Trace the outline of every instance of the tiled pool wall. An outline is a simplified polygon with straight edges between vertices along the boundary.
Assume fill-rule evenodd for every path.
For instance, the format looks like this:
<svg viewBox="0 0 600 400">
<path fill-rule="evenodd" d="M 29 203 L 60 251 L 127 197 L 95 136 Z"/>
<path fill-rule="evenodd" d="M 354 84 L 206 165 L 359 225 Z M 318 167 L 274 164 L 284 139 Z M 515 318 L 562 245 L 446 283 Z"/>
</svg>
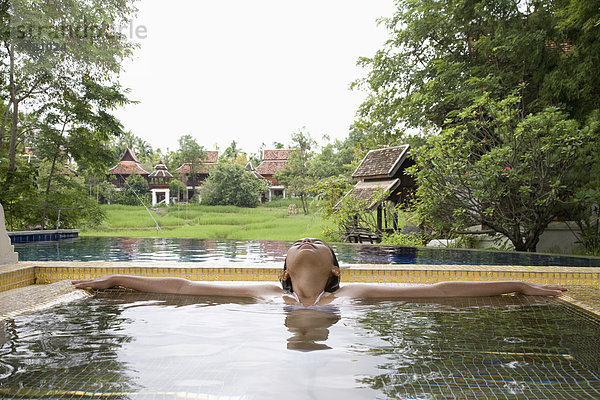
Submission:
<svg viewBox="0 0 600 400">
<path fill-rule="evenodd" d="M 23 262 L 12 266 L 0 267 L 0 292 L 33 284 L 46 284 L 66 280 L 95 278 L 115 274 L 163 277 L 168 276 L 204 281 L 278 281 L 282 271 L 282 265 L 278 263 L 262 264 L 229 264 L 192 266 L 188 263 L 172 263 L 161 266 L 140 263 L 74 262 Z M 564 267 L 518 266 L 452 265 L 380 264 L 342 265 L 342 282 L 385 283 L 426 284 L 452 280 L 478 281 L 483 280 L 524 280 L 541 284 L 582 285 L 600 288 L 600 267 Z"/>
<path fill-rule="evenodd" d="M 115 274 L 161 277 L 178 277 L 200 281 L 261 281 L 278 282 L 282 271 L 281 263 L 213 265 L 202 264 L 193 266 L 189 263 L 170 263 L 160 266 L 135 262 L 20 262 L 15 265 L 0 267 L 0 316 L 6 316 L 6 310 L 13 310 L 18 307 L 10 304 L 15 298 L 32 297 L 31 303 L 48 303 L 56 293 L 56 288 L 60 286 L 61 295 L 73 290 L 68 281 L 76 279 L 90 279 Z M 341 282 L 404 284 L 428 284 L 451 280 L 474 281 L 509 280 L 521 280 L 543 284 L 555 284 L 570 287 L 569 295 L 575 303 L 600 315 L 600 267 L 560 267 L 526 266 L 452 265 L 384 264 L 354 264 L 342 266 Z M 32 295 L 35 290 L 49 292 L 43 301 Z M 26 294 L 18 288 L 27 289 Z"/>
</svg>

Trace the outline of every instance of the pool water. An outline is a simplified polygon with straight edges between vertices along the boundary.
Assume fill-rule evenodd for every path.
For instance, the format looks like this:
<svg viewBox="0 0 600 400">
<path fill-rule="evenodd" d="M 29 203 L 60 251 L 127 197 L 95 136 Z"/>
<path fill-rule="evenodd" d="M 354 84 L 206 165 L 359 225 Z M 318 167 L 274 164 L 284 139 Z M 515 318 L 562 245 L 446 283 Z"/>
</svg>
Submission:
<svg viewBox="0 0 600 400">
<path fill-rule="evenodd" d="M 81 237 L 76 239 L 70 239 L 52 242 L 38 242 L 18 244 L 14 245 L 21 261 L 108 261 L 191 262 L 257 263 L 277 261 L 282 262 L 291 242 L 279 241 L 207 239 L 163 238 L 95 237 Z M 448 264 L 471 265 L 508 265 L 600 267 L 600 257 L 585 257 L 509 252 L 456 249 L 441 249 L 340 243 L 332 245 L 340 262 L 348 264 Z"/>
<path fill-rule="evenodd" d="M 239 299 L 147 294 L 119 291 L 106 291 L 88 299 L 76 301 L 4 321 L 0 327 L 0 398 L 15 399 L 109 398 L 122 399 L 388 399 L 600 399 L 600 364 L 599 359 L 600 323 L 595 316 L 560 300 L 519 296 L 404 302 L 397 301 L 353 302 L 317 309 L 288 308 L 282 304 Z"/>
</svg>

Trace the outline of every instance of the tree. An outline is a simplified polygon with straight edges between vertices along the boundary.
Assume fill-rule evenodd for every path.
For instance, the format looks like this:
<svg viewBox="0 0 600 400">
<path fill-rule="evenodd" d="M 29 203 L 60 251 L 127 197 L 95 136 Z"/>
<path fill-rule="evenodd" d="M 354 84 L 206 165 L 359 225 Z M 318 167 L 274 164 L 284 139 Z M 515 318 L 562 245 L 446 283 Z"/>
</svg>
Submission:
<svg viewBox="0 0 600 400">
<path fill-rule="evenodd" d="M 143 177 L 138 174 L 133 173 L 126 179 L 126 183 L 121 192 L 117 203 L 128 205 L 140 205 L 141 202 L 149 202 L 149 197 L 148 193 L 149 189 L 149 184 Z"/>
<path fill-rule="evenodd" d="M 210 175 L 203 184 L 200 191 L 203 203 L 211 205 L 233 205 L 241 207 L 256 207 L 260 202 L 260 192 L 267 190 L 266 182 L 258 178 L 251 172 L 245 170 L 241 165 L 228 162 L 222 162 L 210 170 Z"/>
<path fill-rule="evenodd" d="M 234 140 L 232 140 L 231 143 L 228 148 L 226 148 L 224 152 L 222 157 L 226 160 L 229 161 L 235 161 L 241 154 L 242 156 L 242 152 L 237 146 L 237 142 Z"/>
<path fill-rule="evenodd" d="M 308 207 L 308 196 L 314 183 L 314 179 L 308 175 L 308 161 L 306 153 L 302 152 L 291 153 L 284 168 L 276 173 L 275 172 L 274 178 L 283 185 L 287 187 L 285 188 L 292 194 L 300 197 L 304 214 L 307 215 L 309 210 Z"/>
<path fill-rule="evenodd" d="M 127 148 L 133 151 L 136 156 L 142 162 L 147 160 L 152 164 L 156 161 L 160 161 L 154 159 L 154 152 L 150 144 L 143 139 L 128 131 L 129 132 L 124 132 L 111 143 L 111 146 L 115 163 L 118 163 L 120 159 L 125 152 Z"/>
<path fill-rule="evenodd" d="M 255 167 L 257 167 L 262 162 L 263 152 L 263 151 L 266 146 L 264 142 L 262 142 L 259 147 L 257 153 L 251 153 L 248 158 L 248 161 Z"/>
<path fill-rule="evenodd" d="M 98 225 L 105 216 L 94 199 L 90 197 L 83 178 L 63 163 L 57 169 L 56 165 L 52 171 L 52 161 L 46 160 L 40 163 L 39 170 L 39 178 L 41 182 L 48 182 L 48 177 L 50 173 L 54 174 L 49 191 L 46 186 L 40 187 L 40 192 L 38 198 L 38 203 L 29 220 L 31 225 L 45 218 L 47 222 L 42 227 L 46 229 L 77 228 L 85 224 L 93 226 Z"/>
<path fill-rule="evenodd" d="M 6 180 L 0 180 L 0 201 L 3 205 L 6 216 L 6 222 L 10 230 L 18 230 L 25 229 L 29 226 L 39 225 L 39 221 L 35 221 L 36 210 L 39 209 L 39 198 L 40 194 L 37 187 L 38 177 L 38 166 L 33 162 L 29 163 L 23 158 L 17 158 L 15 171 L 13 177 L 14 179 L 10 183 Z M 0 176 L 7 176 L 9 163 L 7 156 L 0 158 Z"/>
<path fill-rule="evenodd" d="M 99 204 L 111 204 L 117 202 L 120 194 L 112 183 L 105 181 L 103 181 L 96 184 L 93 191 L 92 195 L 95 195 L 96 201 Z"/>
<path fill-rule="evenodd" d="M 184 183 L 177 179 L 171 179 L 169 187 L 171 196 L 176 196 L 178 203 L 179 201 L 182 193 L 183 194 L 187 192 L 187 190 L 186 186 Z"/>
<path fill-rule="evenodd" d="M 197 173 L 200 169 L 206 156 L 203 146 L 199 145 L 194 137 L 190 135 L 184 135 L 179 138 L 179 149 L 176 153 L 176 159 L 181 165 L 188 164 L 190 168 L 189 176 L 191 176 L 192 192 L 195 192 L 195 186 L 197 182 Z M 185 201 L 188 201 L 187 190 L 185 193 Z M 187 181 L 187 176 L 184 176 L 183 181 Z"/>
<path fill-rule="evenodd" d="M 315 143 L 309 133 L 299 130 L 292 134 L 293 147 L 298 150 L 290 154 L 286 163 L 285 167 L 274 175 L 275 179 L 286 187 L 289 192 L 300 197 L 304 214 L 308 215 L 308 203 L 307 196 L 309 195 L 311 187 L 315 180 L 309 174 L 309 164 L 311 155 L 310 150 Z"/>
<path fill-rule="evenodd" d="M 382 20 L 392 34 L 385 47 L 372 57 L 360 59 L 360 64 L 369 70 L 367 77 L 354 83 L 354 87 L 365 89 L 369 94 L 367 99 L 360 107 L 356 126 L 368 133 L 374 144 L 396 144 L 406 136 L 406 129 L 412 127 L 436 133 L 445 125 L 448 115 L 469 107 L 479 96 L 483 87 L 494 98 L 506 98 L 520 82 L 526 84 L 522 94 L 522 104 L 525 114 L 538 112 L 549 106 L 556 106 L 565 110 L 571 118 L 583 123 L 600 102 L 600 30 L 596 28 L 600 13 L 599 1 L 477 0 L 467 2 L 446 0 L 397 0 L 398 9 L 392 17 Z"/>
<path fill-rule="evenodd" d="M 39 156 L 52 161 L 45 185 L 45 198 L 42 208 L 41 225 L 45 228 L 47 211 L 50 204 L 50 194 L 52 180 L 54 176 L 55 168 L 65 163 L 66 159 L 71 156 L 81 170 L 95 171 L 104 170 L 112 158 L 109 149 L 105 144 L 109 142 L 111 137 L 118 135 L 122 132 L 120 122 L 107 112 L 116 106 L 127 103 L 127 99 L 121 92 L 118 85 L 109 87 L 102 86 L 93 81 L 85 79 L 76 87 L 65 87 L 63 95 L 55 100 L 47 103 L 35 113 L 40 117 L 38 127 L 39 131 L 34 149 Z"/>
<path fill-rule="evenodd" d="M 0 34 L 0 50 L 2 77 L 0 93 L 6 100 L 0 130 L 0 152 L 7 155 L 7 168 L 3 170 L 3 187 L 6 193 L 22 192 L 12 205 L 12 210 L 24 210 L 28 208 L 15 203 L 35 204 L 41 212 L 20 214 L 20 225 L 33 224 L 31 217 L 36 214 L 41 220 L 34 223 L 44 225 L 55 217 L 49 215 L 51 211 L 61 206 L 61 197 L 52 192 L 62 190 L 52 180 L 61 178 L 63 163 L 69 158 L 76 162 L 79 170 L 88 173 L 105 169 L 108 161 L 106 147 L 110 137 L 121 133 L 120 123 L 109 114 L 115 106 L 127 103 L 125 91 L 116 83 L 122 60 L 130 54 L 135 46 L 125 35 L 115 32 L 114 28 L 130 21 L 135 11 L 131 0 L 51 2 L 35 2 L 18 0 L 0 2 L 0 16 L 2 23 Z M 22 176 L 33 167 L 45 166 L 44 160 L 50 161 L 50 168 L 42 174 L 45 181 L 39 183 L 45 200 L 39 205 L 37 197 L 39 193 L 34 186 L 24 190 Z M 38 162 L 26 164 L 20 162 L 17 155 L 25 145 L 33 146 Z M 8 149 L 2 145 L 6 130 L 10 131 Z"/>
<path fill-rule="evenodd" d="M 549 108 L 537 113 L 525 115 L 519 91 L 500 101 L 494 99 L 485 91 L 474 104 L 459 113 L 439 135 L 430 137 L 427 147 L 420 148 L 416 154 L 417 165 L 412 170 L 418 181 L 418 209 L 424 221 L 440 232 L 459 232 L 470 225 L 483 224 L 506 236 L 518 251 L 535 251 L 540 235 L 551 221 L 558 216 L 565 205 L 576 205 L 572 197 L 576 162 L 583 154 L 592 136 L 592 130 L 581 129 L 578 122 L 568 118 L 567 114 L 555 108 Z"/>
<path fill-rule="evenodd" d="M 9 163 L 7 180 L 11 181 L 16 166 L 15 159 L 19 127 L 19 106 L 24 103 L 35 110 L 49 101 L 58 101 L 62 97 L 71 95 L 73 87 L 77 87 L 84 81 L 91 81 L 101 86 L 113 86 L 115 76 L 119 72 L 122 59 L 130 54 L 135 45 L 123 35 L 110 29 L 129 21 L 135 11 L 129 0 L 119 0 L 83 2 L 79 1 L 65 2 L 31 2 L 22 0 L 1 3 L 4 7 L 1 11 L 5 24 L 1 35 L 6 53 L 1 55 L 5 60 L 8 96 L 12 111 L 11 131 L 9 149 Z"/>
<path fill-rule="evenodd" d="M 352 189 L 352 185 L 347 176 L 342 175 L 341 175 L 324 178 L 311 187 L 312 192 L 316 194 L 316 198 L 320 201 L 320 208 L 324 219 L 329 219 L 336 211 L 335 207 L 348 191 Z"/>
</svg>

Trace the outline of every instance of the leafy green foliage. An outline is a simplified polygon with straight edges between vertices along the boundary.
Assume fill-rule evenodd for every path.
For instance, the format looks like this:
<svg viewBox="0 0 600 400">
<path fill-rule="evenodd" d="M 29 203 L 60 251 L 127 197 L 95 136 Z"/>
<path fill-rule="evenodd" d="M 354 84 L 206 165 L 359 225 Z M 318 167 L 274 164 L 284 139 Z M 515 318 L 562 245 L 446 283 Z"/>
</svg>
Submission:
<svg viewBox="0 0 600 400">
<path fill-rule="evenodd" d="M 329 219 L 335 211 L 335 206 L 350 189 L 352 189 L 352 185 L 349 180 L 349 179 L 342 175 L 324 178 L 322 179 L 312 186 L 311 190 L 316 195 L 323 218 Z"/>
<path fill-rule="evenodd" d="M 170 182 L 169 187 L 170 191 L 170 195 L 179 199 L 181 194 L 185 193 L 187 190 L 186 185 L 181 181 L 177 179 L 173 178 Z"/>
<path fill-rule="evenodd" d="M 495 98 L 506 98 L 519 83 L 527 84 L 522 93 L 522 106 L 525 114 L 542 111 L 547 106 L 562 106 L 581 123 L 600 101 L 600 66 L 597 56 L 600 52 L 600 32 L 597 28 L 600 12 L 597 1 L 580 0 L 570 1 L 549 1 L 477 0 L 469 2 L 445 0 L 398 0 L 398 9 L 392 17 L 382 20 L 392 35 L 387 44 L 372 57 L 361 59 L 360 63 L 369 70 L 367 78 L 353 85 L 370 93 L 367 99 L 361 106 L 356 126 L 367 132 L 376 144 L 397 144 L 404 139 L 406 127 L 416 127 L 435 133 L 443 126 L 450 112 L 458 112 L 472 104 L 484 88 Z"/>
<path fill-rule="evenodd" d="M 419 184 L 417 191 L 419 211 L 424 221 L 440 232 L 456 232 L 470 225 L 483 224 L 508 237 L 518 251 L 535 251 L 539 237 L 548 224 L 560 213 L 561 205 L 572 203 L 574 167 L 590 139 L 589 130 L 580 129 L 579 123 L 555 108 L 548 108 L 538 113 L 525 115 L 519 94 L 515 93 L 500 101 L 493 99 L 488 92 L 483 92 L 477 101 L 456 115 L 439 135 L 431 137 L 427 147 L 420 148 L 416 155 L 417 165 L 412 169 Z"/>
<path fill-rule="evenodd" d="M 120 193 L 116 190 L 115 186 L 111 183 L 106 181 L 102 181 L 93 187 L 93 192 L 91 193 L 96 195 L 96 202 L 99 204 L 110 204 L 115 203 L 118 201 Z"/>
<path fill-rule="evenodd" d="M 0 85 L 0 94 L 8 103 L 1 116 L 0 155 L 7 155 L 8 168 L 1 170 L 6 193 L 22 192 L 18 199 L 7 199 L 14 226 L 52 226 L 56 209 L 69 210 L 64 217 L 65 225 L 75 221 L 93 221 L 100 215 L 92 205 L 86 211 L 89 202 L 81 197 L 82 181 L 64 174 L 64 166 L 67 162 L 82 175 L 91 176 L 103 174 L 111 160 L 110 152 L 106 146 L 110 139 L 122 133 L 119 121 L 110 114 L 114 108 L 129 102 L 122 88 L 116 82 L 123 58 L 131 54 L 136 45 L 125 36 L 109 29 L 127 23 L 136 11 L 131 0 L 48 2 L 17 1 L 3 2 L 0 11 L 2 23 L 0 59 L 3 79 Z M 24 145 L 32 146 L 36 160 L 26 165 L 18 160 Z M 34 184 L 31 179 L 22 179 L 26 174 L 39 177 Z M 11 130 L 7 148 L 4 142 L 6 130 Z M 20 112 L 20 107 L 27 110 L 28 114 Z M 77 206 L 70 203 L 77 199 Z M 33 206 L 35 212 L 28 212 Z"/>
<path fill-rule="evenodd" d="M 4 179 L 0 180 L 0 202 L 4 207 L 7 229 L 12 230 L 19 230 L 23 229 L 27 226 L 31 226 L 39 224 L 34 217 L 39 206 L 40 198 L 40 193 L 37 188 L 38 172 L 38 168 L 31 163 L 27 163 L 23 157 L 16 160 L 17 166 L 11 182 Z M 9 163 L 7 156 L 0 158 L 0 176 L 7 177 Z"/>
<path fill-rule="evenodd" d="M 549 1 L 478 0 L 470 1 L 434 0 L 398 0 L 395 15 L 382 21 L 391 33 L 390 40 L 373 57 L 360 59 L 360 64 L 369 70 L 366 78 L 352 85 L 367 91 L 368 97 L 359 110 L 355 128 L 367 134 L 369 145 L 390 145 L 409 142 L 418 152 L 419 205 L 422 217 L 440 233 L 452 235 L 470 224 L 483 223 L 509 237 L 518 250 L 535 250 L 540 233 L 551 219 L 575 219 L 581 228 L 581 241 L 594 248 L 594 215 L 600 182 L 582 173 L 591 167 L 596 173 L 600 161 L 597 130 L 590 124 L 600 104 L 600 29 L 600 4 L 597 0 Z M 417 128 L 426 140 L 411 137 L 409 128 Z"/>
<path fill-rule="evenodd" d="M 266 189 L 266 185 L 264 181 L 257 178 L 253 173 L 246 171 L 240 164 L 222 162 L 210 170 L 210 175 L 204 182 L 200 191 L 202 198 L 202 202 L 209 205 L 233 205 L 241 207 L 255 207 L 259 205 L 260 193 Z"/>
<path fill-rule="evenodd" d="M 404 234 L 400 232 L 396 232 L 389 234 L 384 234 L 381 241 L 381 244 L 393 245 L 402 246 L 421 246 L 425 244 L 423 240 L 420 236 Z"/>
<path fill-rule="evenodd" d="M 133 173 L 127 178 L 116 203 L 126 205 L 142 205 L 140 202 L 149 203 L 149 193 L 148 195 L 149 186 L 148 182 L 141 175 Z"/>
</svg>

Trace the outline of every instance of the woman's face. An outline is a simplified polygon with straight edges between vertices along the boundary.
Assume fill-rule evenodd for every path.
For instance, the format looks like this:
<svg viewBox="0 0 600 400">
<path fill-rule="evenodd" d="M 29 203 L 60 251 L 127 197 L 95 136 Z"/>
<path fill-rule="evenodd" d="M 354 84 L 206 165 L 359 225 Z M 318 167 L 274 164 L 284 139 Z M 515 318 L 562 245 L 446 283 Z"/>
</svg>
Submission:
<svg viewBox="0 0 600 400">
<path fill-rule="evenodd" d="M 333 258 L 332 251 L 326 243 L 318 239 L 312 238 L 303 238 L 293 243 L 287 253 L 287 259 L 286 263 L 288 271 L 292 272 L 296 266 L 305 263 L 310 263 L 310 265 L 323 270 L 330 271 L 333 266 Z"/>
</svg>

